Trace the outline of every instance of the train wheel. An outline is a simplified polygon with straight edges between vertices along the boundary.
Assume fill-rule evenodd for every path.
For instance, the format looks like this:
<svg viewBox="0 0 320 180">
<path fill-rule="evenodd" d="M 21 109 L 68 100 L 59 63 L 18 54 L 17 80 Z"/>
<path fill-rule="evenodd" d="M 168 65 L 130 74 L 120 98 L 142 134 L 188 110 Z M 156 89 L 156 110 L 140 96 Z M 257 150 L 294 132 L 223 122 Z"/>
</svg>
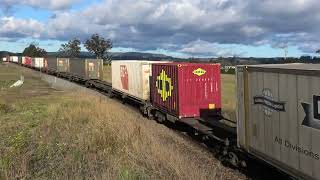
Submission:
<svg viewBox="0 0 320 180">
<path fill-rule="evenodd" d="M 166 121 L 166 119 L 165 115 L 164 115 L 160 112 L 157 111 L 155 114 L 156 120 L 158 123 L 162 123 Z"/>
<path fill-rule="evenodd" d="M 228 157 L 229 163 L 235 167 L 238 167 L 239 165 L 239 159 L 237 155 L 233 152 L 228 152 Z"/>
</svg>

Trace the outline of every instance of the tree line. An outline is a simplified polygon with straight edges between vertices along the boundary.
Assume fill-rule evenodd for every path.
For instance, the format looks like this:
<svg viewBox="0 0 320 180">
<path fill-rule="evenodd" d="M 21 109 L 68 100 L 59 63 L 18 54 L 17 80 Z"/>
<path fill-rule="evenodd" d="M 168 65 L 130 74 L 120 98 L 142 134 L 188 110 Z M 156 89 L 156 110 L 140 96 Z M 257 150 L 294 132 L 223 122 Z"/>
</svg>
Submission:
<svg viewBox="0 0 320 180">
<path fill-rule="evenodd" d="M 85 48 L 91 53 L 95 54 L 96 58 L 107 60 L 110 60 L 110 56 L 108 55 L 109 51 L 113 48 L 112 42 L 110 39 L 106 39 L 102 37 L 98 34 L 93 34 L 83 43 Z M 74 38 L 65 43 L 66 44 L 61 44 L 61 46 L 59 50 L 60 57 L 75 58 L 80 56 L 81 50 L 81 42 L 78 38 Z M 25 56 L 36 57 L 43 57 L 47 55 L 47 53 L 45 49 L 39 48 L 37 44 L 36 43 L 32 43 L 27 47 L 25 48 L 22 54 Z"/>
</svg>

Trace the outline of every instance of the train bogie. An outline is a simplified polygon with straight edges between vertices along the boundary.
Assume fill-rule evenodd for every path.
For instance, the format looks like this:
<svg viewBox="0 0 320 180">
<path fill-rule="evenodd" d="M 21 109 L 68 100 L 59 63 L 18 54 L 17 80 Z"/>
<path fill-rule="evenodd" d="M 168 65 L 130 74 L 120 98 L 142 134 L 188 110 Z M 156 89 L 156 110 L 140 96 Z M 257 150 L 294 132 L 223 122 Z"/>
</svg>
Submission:
<svg viewBox="0 0 320 180">
<path fill-rule="evenodd" d="M 151 96 L 152 100 L 152 104 L 163 112 L 178 118 L 182 118 L 199 117 L 203 114 L 216 114 L 220 113 L 221 107 L 220 66 L 219 64 L 209 64 L 187 63 L 169 63 L 165 64 L 153 64 L 152 69 Z"/>
<path fill-rule="evenodd" d="M 69 65 L 70 73 L 76 75 L 80 76 L 85 79 L 102 79 L 103 77 L 103 60 L 101 59 L 90 59 L 74 58 L 70 58 L 69 61 Z"/>
<path fill-rule="evenodd" d="M 238 100 L 237 104 L 238 134 L 238 145 L 250 153 L 288 173 L 300 178 L 311 179 L 320 179 L 320 144 L 319 140 L 320 136 L 320 65 L 310 64 L 288 64 L 286 65 L 267 65 L 245 66 L 237 67 L 237 84 Z"/>
</svg>

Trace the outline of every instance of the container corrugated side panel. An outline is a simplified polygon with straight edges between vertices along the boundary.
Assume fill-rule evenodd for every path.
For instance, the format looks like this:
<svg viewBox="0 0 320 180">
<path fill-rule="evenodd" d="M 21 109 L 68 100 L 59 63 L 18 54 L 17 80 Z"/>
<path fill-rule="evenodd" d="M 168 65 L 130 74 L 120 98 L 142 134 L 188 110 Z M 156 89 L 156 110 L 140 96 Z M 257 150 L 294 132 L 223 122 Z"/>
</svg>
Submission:
<svg viewBox="0 0 320 180">
<path fill-rule="evenodd" d="M 313 105 L 314 101 L 313 100 L 313 96 L 320 96 L 320 77 L 305 76 L 299 75 L 301 76 L 297 76 L 297 86 L 298 92 L 297 92 L 299 101 L 310 105 L 310 111 L 317 111 L 314 113 L 319 113 L 319 109 L 312 109 L 316 107 Z M 305 126 L 299 126 L 298 131 L 299 136 L 298 143 L 299 141 L 299 146 L 305 149 L 320 152 L 319 145 L 319 134 L 320 136 L 319 130 Z M 301 171 L 311 176 L 315 176 L 318 175 L 316 179 L 320 179 L 319 173 L 316 171 L 319 171 L 319 159 L 317 162 L 312 158 L 301 153 L 299 155 L 300 165 Z M 298 117 L 299 125 L 301 125 L 306 117 L 306 113 L 302 106 L 300 102 L 299 104 L 300 108 L 298 108 Z M 315 102 L 318 104 L 320 102 Z M 313 116 L 313 112 L 312 114 L 311 116 Z"/>
<path fill-rule="evenodd" d="M 221 109 L 221 96 L 220 73 L 220 64 L 199 64 L 189 63 L 187 64 L 182 64 L 181 67 L 178 67 L 179 75 L 178 84 L 179 82 L 179 107 L 180 105 L 179 117 L 200 117 L 200 110 Z"/>
<path fill-rule="evenodd" d="M 101 79 L 103 75 L 103 72 L 101 72 L 101 66 L 103 66 L 103 64 L 101 64 L 101 59 L 87 59 L 85 60 L 86 65 L 85 70 L 86 74 L 85 72 L 87 78 L 90 79 Z"/>
<path fill-rule="evenodd" d="M 33 67 L 35 67 L 35 62 L 36 62 L 35 58 L 32 58 L 31 65 Z"/>
<path fill-rule="evenodd" d="M 25 61 L 26 57 L 24 55 L 21 60 L 21 64 L 25 64 Z"/>
<path fill-rule="evenodd" d="M 165 112 L 166 112 L 175 116 L 179 116 L 179 109 L 178 82 L 178 69 L 177 64 L 153 64 L 152 67 L 152 81 L 151 85 L 152 93 L 151 91 L 152 100 L 153 104 L 157 107 Z"/>
<path fill-rule="evenodd" d="M 18 63 L 21 64 L 22 64 L 22 56 L 19 56 L 18 59 Z"/>
<path fill-rule="evenodd" d="M 73 74 L 80 76 L 84 78 L 86 78 L 86 60 L 84 59 L 74 58 L 70 58 L 69 60 L 70 68 L 70 72 Z"/>
<path fill-rule="evenodd" d="M 31 66 L 32 64 L 32 58 L 30 57 L 25 57 L 25 65 L 27 65 Z"/>
<path fill-rule="evenodd" d="M 69 59 L 67 58 L 57 58 L 55 64 L 56 68 L 58 72 L 69 72 Z"/>
<path fill-rule="evenodd" d="M 238 147 L 242 147 L 246 149 L 249 147 L 247 147 L 246 134 L 246 123 L 245 118 L 246 120 L 246 114 L 245 110 L 246 110 L 245 106 L 246 106 L 245 102 L 247 102 L 245 93 L 246 93 L 245 89 L 246 83 L 245 84 L 246 79 L 245 75 L 246 71 L 244 67 L 240 67 L 240 66 L 236 68 L 236 78 L 237 98 L 236 107 L 237 113 L 236 111 L 237 119 L 237 134 L 238 134 L 237 138 Z"/>
<path fill-rule="evenodd" d="M 112 84 L 113 88 L 120 91 L 137 98 L 143 100 L 149 100 L 150 95 L 149 94 L 149 83 L 147 82 L 149 78 L 151 71 L 151 63 L 153 62 L 137 61 L 112 61 Z"/>
<path fill-rule="evenodd" d="M 57 58 L 55 57 L 50 57 L 48 58 L 47 59 L 48 69 L 56 71 L 57 69 Z"/>
<path fill-rule="evenodd" d="M 44 66 L 44 58 L 37 57 L 35 58 L 34 59 L 34 67 L 39 68 L 43 68 Z"/>
<path fill-rule="evenodd" d="M 19 61 L 19 60 L 18 56 L 12 56 L 12 62 L 14 62 L 18 63 Z"/>
<path fill-rule="evenodd" d="M 306 117 L 306 113 L 301 103 L 306 103 L 313 107 L 313 95 L 320 96 L 320 78 L 316 77 L 282 73 L 280 69 L 279 73 L 261 72 L 251 71 L 248 76 L 249 86 L 248 90 L 249 98 L 249 115 L 247 120 L 249 124 L 247 128 L 250 138 L 246 141 L 249 146 L 249 152 L 256 154 L 259 156 L 289 173 L 293 173 L 299 176 L 303 176 L 312 177 L 316 179 L 320 178 L 319 170 L 320 166 L 319 156 L 320 152 L 320 146 L 319 141 L 320 135 L 320 131 L 315 128 L 305 126 L 302 124 Z M 265 106 L 254 103 L 254 97 L 262 96 L 270 98 L 275 102 L 285 102 L 285 111 L 279 111 L 273 110 Z M 300 153 L 298 149 L 303 149 Z"/>
</svg>

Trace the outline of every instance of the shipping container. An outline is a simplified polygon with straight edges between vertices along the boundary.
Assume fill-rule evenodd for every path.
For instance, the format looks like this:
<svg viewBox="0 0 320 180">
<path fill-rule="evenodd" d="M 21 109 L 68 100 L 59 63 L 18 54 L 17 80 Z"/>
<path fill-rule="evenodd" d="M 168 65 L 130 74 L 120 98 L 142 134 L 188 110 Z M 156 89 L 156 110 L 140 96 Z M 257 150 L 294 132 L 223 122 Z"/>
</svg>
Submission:
<svg viewBox="0 0 320 180">
<path fill-rule="evenodd" d="M 34 57 L 36 58 L 32 58 L 32 65 L 31 66 L 35 68 L 43 68 L 45 65 L 45 61 L 43 57 Z"/>
<path fill-rule="evenodd" d="M 48 58 L 47 59 L 48 69 L 53 70 L 59 72 L 69 72 L 69 58 L 60 58 L 54 57 L 50 57 Z"/>
<path fill-rule="evenodd" d="M 151 96 L 153 105 L 163 111 L 179 118 L 198 117 L 205 113 L 211 113 L 213 114 L 220 113 L 221 109 L 221 95 L 220 72 L 220 64 L 180 63 L 169 63 L 167 64 L 153 64 L 152 69 Z"/>
<path fill-rule="evenodd" d="M 69 61 L 69 69 L 72 73 L 80 76 L 86 79 L 102 79 L 103 77 L 103 60 L 101 59 L 90 59 L 74 58 L 70 58 Z"/>
<path fill-rule="evenodd" d="M 32 58 L 31 57 L 23 56 L 21 62 L 23 65 L 30 66 L 32 65 Z"/>
<path fill-rule="evenodd" d="M 304 179 L 320 179 L 320 94 L 320 64 L 284 64 L 282 65 L 263 65 L 241 66 L 237 67 L 237 101 L 238 145 L 248 152 L 294 176 Z"/>
<path fill-rule="evenodd" d="M 149 81 L 151 74 L 152 67 L 150 66 L 154 63 L 161 63 L 161 61 L 149 61 L 127 60 L 118 60 L 116 61 L 112 61 L 112 88 L 123 93 L 140 100 L 146 101 L 150 100 L 150 83 Z"/>
<path fill-rule="evenodd" d="M 10 56 L 9 58 L 11 59 L 9 61 L 11 62 L 18 63 L 19 57 L 17 56 Z"/>
<path fill-rule="evenodd" d="M 8 62 L 7 57 L 2 57 L 2 61 L 5 62 L 7 62 L 7 60 Z"/>
</svg>

